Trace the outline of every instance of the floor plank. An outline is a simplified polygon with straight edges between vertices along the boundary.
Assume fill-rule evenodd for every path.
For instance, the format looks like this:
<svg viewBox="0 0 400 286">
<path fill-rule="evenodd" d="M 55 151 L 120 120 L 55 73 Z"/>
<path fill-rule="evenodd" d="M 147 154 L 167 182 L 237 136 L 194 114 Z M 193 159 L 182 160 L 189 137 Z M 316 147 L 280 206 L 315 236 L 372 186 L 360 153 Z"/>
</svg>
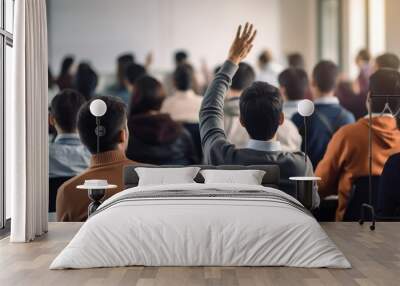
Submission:
<svg viewBox="0 0 400 286">
<path fill-rule="evenodd" d="M 332 269 L 313 269 L 274 267 L 128 267 L 96 269 L 49 271 L 48 267 L 57 254 L 64 248 L 81 226 L 81 223 L 49 223 L 49 233 L 29 244 L 10 244 L 7 238 L 0 240 L 0 285 L 4 286 L 29 285 L 67 285 L 125 285 L 148 286 L 178 286 L 183 285 L 206 286 L 226 285 L 233 286 L 296 285 L 313 286 L 327 285 L 384 286 L 399 285 L 398 278 L 400 271 L 400 223 L 378 223 L 376 231 L 372 232 L 368 229 L 368 225 L 360 226 L 356 223 L 322 223 L 322 226 L 331 238 L 345 254 L 352 264 L 353 268 L 348 270 Z"/>
</svg>

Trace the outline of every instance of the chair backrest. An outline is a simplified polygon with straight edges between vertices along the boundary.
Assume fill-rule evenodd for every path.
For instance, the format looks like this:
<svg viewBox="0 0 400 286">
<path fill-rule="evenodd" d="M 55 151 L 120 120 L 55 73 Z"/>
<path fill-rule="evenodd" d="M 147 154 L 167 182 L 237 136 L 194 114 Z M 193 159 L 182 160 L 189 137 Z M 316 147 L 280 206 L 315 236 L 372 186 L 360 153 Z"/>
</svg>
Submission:
<svg viewBox="0 0 400 286">
<path fill-rule="evenodd" d="M 49 178 L 49 212 L 55 212 L 56 210 L 56 200 L 58 188 L 65 182 L 70 179 L 72 178 L 70 177 L 57 177 L 55 178 Z"/>
<path fill-rule="evenodd" d="M 197 155 L 201 163 L 202 160 L 203 154 L 201 143 L 201 139 L 200 135 L 199 124 L 197 123 L 184 123 L 183 125 L 184 127 L 188 132 L 191 136 L 196 152 Z"/>
<path fill-rule="evenodd" d="M 355 180 L 350 196 L 344 216 L 343 221 L 357 221 L 360 219 L 361 211 L 361 207 L 363 203 L 369 203 L 369 176 L 365 177 L 361 177 Z M 379 184 L 380 176 L 372 176 L 372 204 L 376 210 L 377 204 L 377 196 L 379 188 Z M 368 211 L 365 218 L 370 219 Z"/>
<path fill-rule="evenodd" d="M 206 169 L 234 170 L 262 170 L 267 171 L 263 178 L 262 183 L 263 186 L 278 188 L 279 186 L 280 175 L 280 171 L 279 166 L 275 165 L 256 165 L 248 166 L 226 165 L 217 166 L 205 165 L 193 165 L 199 167 L 203 170 Z M 135 164 L 124 167 L 124 181 L 125 189 L 134 187 L 138 186 L 139 178 L 134 168 L 140 167 L 159 168 L 168 168 L 187 167 L 185 166 L 166 166 L 144 165 Z M 195 179 L 196 183 L 203 183 L 204 179 L 200 173 L 199 173 Z"/>
</svg>

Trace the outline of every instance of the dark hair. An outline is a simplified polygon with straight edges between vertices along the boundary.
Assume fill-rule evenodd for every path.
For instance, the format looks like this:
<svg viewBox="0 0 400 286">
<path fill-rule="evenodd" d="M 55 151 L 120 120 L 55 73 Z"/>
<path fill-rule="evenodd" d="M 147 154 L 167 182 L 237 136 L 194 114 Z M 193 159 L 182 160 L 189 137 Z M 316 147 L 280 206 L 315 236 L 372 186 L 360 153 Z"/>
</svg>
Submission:
<svg viewBox="0 0 400 286">
<path fill-rule="evenodd" d="M 177 67 L 174 72 L 173 76 L 176 89 L 180 91 L 186 91 L 192 88 L 193 84 L 193 81 L 194 71 L 192 66 L 188 64 L 182 64 Z"/>
<path fill-rule="evenodd" d="M 175 64 L 178 65 L 183 64 L 187 61 L 188 57 L 188 56 L 187 52 L 183 50 L 180 50 L 176 52 L 174 57 L 175 61 Z"/>
<path fill-rule="evenodd" d="M 73 77 L 70 71 L 72 66 L 74 62 L 74 58 L 72 56 L 68 56 L 63 59 L 59 75 L 57 79 L 57 86 L 58 84 L 60 90 L 73 87 Z"/>
<path fill-rule="evenodd" d="M 272 56 L 270 51 L 269 50 L 265 50 L 262 52 L 261 53 L 258 58 L 259 63 L 264 66 L 268 64 L 272 59 Z"/>
<path fill-rule="evenodd" d="M 134 85 L 138 78 L 139 78 L 146 74 L 146 70 L 145 67 L 139 64 L 133 63 L 132 63 L 128 65 L 125 70 L 125 77 L 130 84 Z"/>
<path fill-rule="evenodd" d="M 279 126 L 280 116 L 282 109 L 282 98 L 280 94 L 279 89 L 265 82 L 254 82 L 251 86 L 244 90 L 240 97 L 240 114 L 241 120 L 250 137 L 256 140 L 269 140 L 274 136 Z"/>
<path fill-rule="evenodd" d="M 240 63 L 238 69 L 236 73 L 233 77 L 232 80 L 231 89 L 241 91 L 248 87 L 254 82 L 255 78 L 255 73 L 253 69 L 249 64 L 245 63 Z"/>
<path fill-rule="evenodd" d="M 98 81 L 98 77 L 97 74 L 88 63 L 83 63 L 79 64 L 76 75 L 75 76 L 74 86 L 76 90 L 77 90 L 88 100 L 93 96 L 97 86 Z"/>
<path fill-rule="evenodd" d="M 102 96 L 93 98 L 82 106 L 78 114 L 78 120 L 77 124 L 80 138 L 82 142 L 93 155 L 97 152 L 97 137 L 95 132 L 96 126 L 96 117 L 91 114 L 90 107 L 91 102 L 96 99 L 101 99 L 107 104 L 107 111 L 100 119 L 100 123 L 105 129 L 105 135 L 100 137 L 99 151 L 102 153 L 116 149 L 119 143 L 119 137 L 120 131 L 124 129 L 127 121 L 126 105 L 118 97 L 110 96 Z"/>
<path fill-rule="evenodd" d="M 389 98 L 384 95 L 400 95 L 400 73 L 395 70 L 387 68 L 377 70 L 374 74 L 373 73 L 370 77 L 369 89 L 370 95 L 381 96 L 383 98 L 375 98 L 371 99 L 371 112 L 375 112 L 379 113 L 383 111 L 386 103 L 389 103 L 390 108 L 394 111 L 397 111 L 399 108 L 399 99 L 395 98 Z"/>
<path fill-rule="evenodd" d="M 390 68 L 395 70 L 399 70 L 400 66 L 400 60 L 398 56 L 392 53 L 386 53 L 382 55 L 381 55 L 376 58 L 376 63 L 379 68 Z"/>
<path fill-rule="evenodd" d="M 54 77 L 51 71 L 50 67 L 48 67 L 48 89 L 52 89 L 56 82 Z"/>
<path fill-rule="evenodd" d="M 124 84 L 125 72 L 128 66 L 134 63 L 135 62 L 135 58 L 133 54 L 131 53 L 121 54 L 117 59 L 117 77 L 119 88 L 125 89 L 123 88 L 125 88 Z"/>
<path fill-rule="evenodd" d="M 58 126 L 65 132 L 72 133 L 76 131 L 77 123 L 77 116 L 78 112 L 81 107 L 86 101 L 82 95 L 76 91 L 71 89 L 64 89 L 53 98 L 50 105 L 50 111 L 52 115 L 56 121 Z"/>
<path fill-rule="evenodd" d="M 67 56 L 62 59 L 61 67 L 59 77 L 61 77 L 68 74 L 74 62 L 74 57 L 72 56 Z"/>
<path fill-rule="evenodd" d="M 133 63 L 135 62 L 135 58 L 133 54 L 131 53 L 126 53 L 118 56 L 117 61 L 117 62 L 119 65 L 123 65 Z"/>
<path fill-rule="evenodd" d="M 162 85 L 159 81 L 154 78 L 150 76 L 143 76 L 136 81 L 134 94 L 131 100 L 129 107 L 129 116 L 148 112 L 149 111 L 159 111 L 165 98 L 165 94 Z"/>
<path fill-rule="evenodd" d="M 366 49 L 363 49 L 359 51 L 357 55 L 357 58 L 363 61 L 368 62 L 371 60 L 371 56 L 370 52 Z"/>
<path fill-rule="evenodd" d="M 337 65 L 331 61 L 323 60 L 318 63 L 314 68 L 313 73 L 313 78 L 317 87 L 320 91 L 324 93 L 330 92 L 335 89 L 337 79 L 339 74 L 339 71 Z"/>
<path fill-rule="evenodd" d="M 292 53 L 288 55 L 288 61 L 289 67 L 304 69 L 305 65 L 304 59 L 302 55 L 299 53 Z"/>
<path fill-rule="evenodd" d="M 280 86 L 284 87 L 286 91 L 286 95 L 289 100 L 299 100 L 304 99 L 309 85 L 307 73 L 303 69 L 297 68 L 288 68 L 279 75 L 278 79 Z"/>
</svg>

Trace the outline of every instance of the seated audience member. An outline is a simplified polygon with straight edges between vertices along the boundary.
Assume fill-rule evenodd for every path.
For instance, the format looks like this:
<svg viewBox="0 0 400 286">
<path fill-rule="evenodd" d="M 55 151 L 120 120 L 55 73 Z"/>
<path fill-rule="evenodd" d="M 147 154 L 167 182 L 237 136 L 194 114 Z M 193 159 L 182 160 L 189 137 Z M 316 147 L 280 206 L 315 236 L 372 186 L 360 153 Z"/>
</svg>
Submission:
<svg viewBox="0 0 400 286">
<path fill-rule="evenodd" d="M 57 86 L 55 78 L 54 78 L 50 68 L 49 66 L 48 71 L 48 101 L 49 105 L 54 97 L 58 94 L 59 90 L 58 86 Z"/>
<path fill-rule="evenodd" d="M 174 57 L 174 61 L 175 65 L 174 71 L 179 67 L 185 65 L 192 67 L 192 66 L 191 65 L 189 61 L 189 56 L 187 52 L 183 50 L 179 50 L 175 53 Z M 175 94 L 176 90 L 175 82 L 174 77 L 174 72 L 172 72 L 167 74 L 163 82 L 163 85 L 167 96 L 171 96 Z M 200 92 L 201 88 L 199 83 L 198 76 L 194 71 L 193 68 L 192 69 L 192 88 L 196 93 Z"/>
<path fill-rule="evenodd" d="M 245 148 L 247 145 L 250 138 L 246 130 L 240 122 L 240 108 L 239 103 L 242 92 L 254 82 L 255 77 L 255 73 L 252 67 L 245 63 L 240 63 L 237 71 L 232 80 L 231 86 L 227 94 L 224 106 L 224 126 L 227 139 L 238 148 Z M 299 151 L 301 147 L 301 137 L 295 125 L 290 120 L 285 119 L 282 125 L 279 126 L 276 135 L 277 139 L 281 144 L 282 150 L 287 151 Z"/>
<path fill-rule="evenodd" d="M 274 164 L 279 165 L 281 176 L 280 188 L 293 196 L 296 186 L 289 181 L 289 177 L 296 176 L 313 176 L 313 170 L 310 163 L 305 161 L 305 155 L 300 152 L 285 152 L 281 150 L 280 143 L 275 140 L 276 131 L 285 119 L 282 110 L 282 98 L 278 89 L 265 82 L 255 82 L 241 93 L 239 105 L 240 109 L 240 120 L 250 136 L 250 140 L 247 147 L 243 149 L 238 149 L 226 139 L 223 119 L 224 97 L 228 91 L 231 82 L 238 68 L 239 64 L 247 55 L 251 48 L 255 35 L 252 31 L 252 26 L 246 25 L 243 31 L 239 28 L 235 39 L 230 49 L 228 58 L 218 72 L 205 94 L 200 113 L 200 129 L 204 154 L 207 164 L 218 165 L 224 164 L 233 165 L 269 165 Z M 317 207 L 319 203 L 319 198 L 315 188 L 313 194 L 313 206 Z"/>
<path fill-rule="evenodd" d="M 321 197 L 337 194 L 339 200 L 336 215 L 336 220 L 342 220 L 344 215 L 352 187 L 352 185 L 357 178 L 368 176 L 368 153 L 369 119 L 366 117 L 360 119 L 355 123 L 342 127 L 332 138 L 327 148 L 325 156 L 319 164 L 316 170 L 316 176 L 323 178 L 319 183 L 319 190 Z M 386 101 L 385 95 L 400 94 L 400 75 L 397 71 L 389 69 L 381 69 L 374 73 L 370 78 L 370 86 L 369 90 L 371 95 L 382 95 L 382 99 L 371 99 L 372 103 L 371 111 L 373 116 L 372 121 L 372 145 L 373 153 L 372 176 L 379 176 L 383 169 L 384 164 L 391 155 L 400 151 L 400 132 L 396 126 L 396 121 L 390 113 L 386 113 L 382 114 Z M 389 100 L 389 104 L 393 110 L 398 110 L 398 100 Z"/>
<path fill-rule="evenodd" d="M 119 56 L 117 60 L 117 62 L 116 81 L 111 85 L 106 88 L 105 93 L 105 94 L 110 95 L 116 96 L 120 98 L 124 101 L 126 105 L 128 105 L 131 93 L 127 90 L 124 80 L 125 78 L 125 69 L 126 69 L 128 65 L 133 64 L 135 60 L 133 54 L 129 53 L 128 54 L 124 54 Z"/>
<path fill-rule="evenodd" d="M 91 98 L 95 96 L 95 92 L 97 87 L 98 81 L 98 77 L 96 73 L 88 63 L 80 63 L 77 70 L 74 81 L 74 85 L 75 89 L 81 93 L 85 98 L 86 100 L 90 100 Z"/>
<path fill-rule="evenodd" d="M 83 184 L 85 180 L 96 179 L 101 179 L 108 180 L 108 184 L 114 184 L 118 186 L 116 189 L 107 190 L 105 199 L 123 190 L 124 185 L 123 180 L 123 171 L 124 167 L 134 163 L 125 156 L 125 151 L 128 144 L 128 140 L 127 115 L 124 103 L 118 98 L 110 96 L 99 97 L 107 104 L 107 111 L 101 118 L 101 124 L 105 129 L 105 135 L 100 137 L 99 152 L 97 154 L 97 137 L 95 133 L 96 125 L 96 119 L 91 113 L 89 108 L 92 100 L 84 104 L 79 111 L 77 125 L 79 134 L 82 142 L 88 149 L 92 155 L 89 168 L 84 172 L 69 180 L 60 187 L 57 194 L 56 207 L 57 221 L 85 221 L 87 217 L 88 206 L 90 201 L 86 190 L 76 190 L 77 186 Z"/>
<path fill-rule="evenodd" d="M 366 115 L 367 113 L 366 105 L 365 104 L 368 92 L 369 84 L 369 78 L 371 74 L 372 70 L 371 63 L 371 55 L 367 50 L 363 49 L 357 54 L 355 62 L 359 70 L 358 78 L 353 82 L 349 80 L 341 80 L 338 86 L 336 91 L 336 95 L 339 99 L 341 105 L 352 113 L 356 119 L 358 119 Z"/>
<path fill-rule="evenodd" d="M 295 68 L 288 68 L 281 73 L 278 78 L 281 93 L 284 99 L 283 108 L 283 112 L 286 119 L 292 119 L 293 115 L 298 112 L 298 105 L 301 100 L 305 99 L 309 86 L 308 78 L 307 74 L 303 69 Z"/>
<path fill-rule="evenodd" d="M 389 157 L 384 166 L 382 174 L 381 174 L 379 191 L 378 192 L 377 211 L 380 216 L 387 217 L 393 217 L 400 218 L 400 191 L 399 193 L 400 179 L 399 173 L 400 167 L 400 153 L 397 153 Z M 400 130 L 400 117 L 397 117 L 397 126 Z"/>
<path fill-rule="evenodd" d="M 371 55 L 369 51 L 365 49 L 361 50 L 360 50 L 356 57 L 355 61 L 357 66 L 359 70 L 359 73 L 356 82 L 356 89 L 359 93 L 363 94 L 367 94 L 368 93 L 369 85 L 369 78 L 371 75 L 372 70 L 371 61 Z M 365 101 L 361 104 L 364 105 Z"/>
<path fill-rule="evenodd" d="M 135 82 L 135 94 L 130 103 L 128 125 L 130 138 L 126 154 L 130 159 L 144 163 L 163 165 L 186 165 L 198 163 L 192 141 L 189 134 L 180 123 L 173 120 L 169 114 L 161 113 L 160 109 L 165 96 L 161 83 L 149 76 L 143 76 Z"/>
<path fill-rule="evenodd" d="M 124 100 L 127 105 L 128 106 L 131 101 L 131 97 L 133 97 L 135 92 L 134 90 L 135 88 L 135 84 L 138 79 L 143 76 L 146 75 L 146 71 L 145 67 L 139 64 L 133 63 L 128 65 L 125 69 L 125 77 L 124 82 L 127 90 L 130 94 L 128 97 L 129 100 L 127 104 Z"/>
<path fill-rule="evenodd" d="M 400 191 L 399 193 L 400 179 L 399 173 L 400 167 L 400 153 L 397 153 L 389 157 L 389 158 L 385 164 L 381 176 L 380 181 L 380 185 L 378 193 L 377 211 L 378 215 L 385 217 L 400 217 Z"/>
<path fill-rule="evenodd" d="M 170 114 L 173 120 L 183 123 L 198 123 L 199 119 L 199 113 L 202 100 L 202 97 L 196 94 L 193 90 L 193 69 L 189 64 L 184 64 L 177 67 L 173 75 L 176 92 L 171 96 L 165 99 L 162 106 L 161 112 Z"/>
<path fill-rule="evenodd" d="M 386 53 L 382 55 L 377 57 L 375 60 L 375 64 L 374 69 L 377 70 L 384 68 L 388 68 L 393 69 L 397 71 L 400 69 L 400 60 L 398 56 L 394 54 L 390 53 Z"/>
<path fill-rule="evenodd" d="M 82 145 L 81 141 L 77 132 L 77 115 L 80 108 L 86 101 L 84 97 L 74 90 L 69 89 L 65 89 L 54 97 L 51 103 L 49 117 L 50 125 L 56 129 L 57 135 L 55 141 L 49 144 L 49 178 L 64 177 L 72 177 L 82 172 L 88 167 L 90 159 L 90 154 L 86 147 Z"/>
<path fill-rule="evenodd" d="M 290 68 L 296 68 L 305 70 L 305 64 L 303 56 L 299 53 L 292 53 L 288 55 L 288 64 Z"/>
<path fill-rule="evenodd" d="M 338 68 L 332 61 L 320 61 L 313 70 L 313 75 L 312 86 L 314 90 L 315 106 L 314 114 L 308 118 L 308 144 L 309 142 L 308 154 L 314 167 L 316 167 L 319 162 L 325 154 L 326 148 L 333 134 L 341 127 L 354 122 L 354 116 L 340 105 L 338 98 L 333 95 L 335 90 L 338 74 Z M 299 129 L 304 141 L 304 121 L 302 116 L 297 113 L 292 118 L 293 121 Z"/>
<path fill-rule="evenodd" d="M 258 64 L 259 70 L 256 80 L 266 82 L 271 85 L 278 87 L 278 77 L 280 73 L 281 73 L 283 69 L 282 66 L 275 62 L 274 61 L 271 52 L 268 50 L 264 50 L 259 56 L 258 60 Z"/>
<path fill-rule="evenodd" d="M 75 61 L 73 56 L 66 56 L 63 60 L 61 65 L 61 69 L 58 77 L 56 82 L 59 88 L 59 90 L 62 90 L 67 88 L 71 88 L 73 87 L 74 69 L 74 61 Z"/>
</svg>

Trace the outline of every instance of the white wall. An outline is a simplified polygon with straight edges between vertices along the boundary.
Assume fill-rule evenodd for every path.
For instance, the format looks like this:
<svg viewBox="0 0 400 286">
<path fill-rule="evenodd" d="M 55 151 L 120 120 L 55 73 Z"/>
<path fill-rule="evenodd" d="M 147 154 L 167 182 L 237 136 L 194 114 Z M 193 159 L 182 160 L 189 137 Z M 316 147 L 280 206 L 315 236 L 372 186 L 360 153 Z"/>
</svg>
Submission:
<svg viewBox="0 0 400 286">
<path fill-rule="evenodd" d="M 293 52 L 300 52 L 304 55 L 306 68 L 309 72 L 312 69 L 317 60 L 317 19 L 316 15 L 317 9 L 317 0 L 280 0 L 280 11 L 281 15 L 280 22 L 280 37 L 282 52 L 286 54 Z"/>
<path fill-rule="evenodd" d="M 74 54 L 80 59 L 90 60 L 101 73 L 109 73 L 114 71 L 114 61 L 117 55 L 123 52 L 133 51 L 141 62 L 148 51 L 153 51 L 155 56 L 154 69 L 163 70 L 170 68 L 172 64 L 172 55 L 175 50 L 182 48 L 188 50 L 195 65 L 199 66 L 202 58 L 206 58 L 210 68 L 220 63 L 225 57 L 237 25 L 246 21 L 252 21 L 257 27 L 259 32 L 254 49 L 248 61 L 254 63 L 259 51 L 264 48 L 270 48 L 278 60 L 283 62 L 286 53 L 298 51 L 304 54 L 308 70 L 313 66 L 316 60 L 316 0 L 153 0 L 48 0 L 49 14 L 49 39 L 50 63 L 54 72 L 58 72 L 60 61 L 65 54 Z"/>
<path fill-rule="evenodd" d="M 210 67 L 219 64 L 225 57 L 237 25 L 246 21 L 252 21 L 257 27 L 259 32 L 255 48 L 249 60 L 253 62 L 259 50 L 266 47 L 271 48 L 279 58 L 281 49 L 280 30 L 280 9 L 279 0 L 148 0 L 120 0 L 116 1 L 104 0 L 49 0 L 49 31 L 50 63 L 54 72 L 58 72 L 61 58 L 67 54 L 74 54 L 81 59 L 86 59 L 92 62 L 100 73 L 114 72 L 114 63 L 116 56 L 122 52 L 133 51 L 136 55 L 139 61 L 143 60 L 148 51 L 153 51 L 155 58 L 155 69 L 165 69 L 171 67 L 173 51 L 180 48 L 189 50 L 193 63 L 199 65 L 201 59 L 206 58 Z"/>
</svg>

